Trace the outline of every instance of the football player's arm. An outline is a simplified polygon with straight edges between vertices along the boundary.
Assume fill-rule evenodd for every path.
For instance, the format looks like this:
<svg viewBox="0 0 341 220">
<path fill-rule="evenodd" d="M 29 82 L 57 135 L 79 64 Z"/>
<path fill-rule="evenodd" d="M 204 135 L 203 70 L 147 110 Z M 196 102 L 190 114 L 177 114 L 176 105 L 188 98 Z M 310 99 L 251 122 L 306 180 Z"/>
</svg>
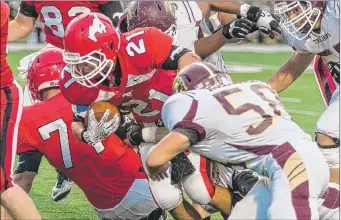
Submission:
<svg viewBox="0 0 341 220">
<path fill-rule="evenodd" d="M 30 33 L 31 33 L 35 25 L 36 21 L 38 17 L 38 13 L 35 10 L 33 3 L 31 2 L 22 1 L 20 5 L 20 9 L 17 15 L 14 20 L 13 20 L 9 23 L 8 38 L 7 42 L 14 42 L 21 39 L 25 37 Z"/>
<path fill-rule="evenodd" d="M 103 2 L 99 2 L 99 8 L 102 13 L 112 20 L 114 26 L 117 27 L 118 23 L 118 19 L 113 17 L 114 14 L 123 11 L 122 6 L 120 2 L 121 1 L 111 1 L 105 2 L 101 1 Z"/>
<path fill-rule="evenodd" d="M 155 28 L 148 28 L 145 39 L 147 52 L 151 58 L 151 63 L 146 64 L 155 68 L 159 68 L 167 70 L 181 70 L 185 66 L 190 64 L 201 60 L 200 57 L 190 50 L 186 48 L 181 47 L 174 45 L 172 45 L 173 39 L 168 35 Z M 162 49 L 160 49 L 160 45 L 162 45 Z M 158 42 L 157 44 L 154 42 Z"/>
<path fill-rule="evenodd" d="M 169 134 L 164 138 L 157 144 L 151 148 L 147 156 L 146 163 L 147 169 L 149 173 L 151 176 L 155 176 L 159 174 L 161 168 L 164 166 L 179 154 L 187 149 L 191 146 L 191 142 L 188 136 L 175 130 Z"/>
<path fill-rule="evenodd" d="M 295 52 L 284 65 L 282 65 L 276 73 L 268 80 L 268 84 L 277 92 L 280 92 L 284 90 L 294 82 L 305 70 L 313 60 L 314 56 L 313 54 L 305 54 L 297 52 Z"/>
</svg>

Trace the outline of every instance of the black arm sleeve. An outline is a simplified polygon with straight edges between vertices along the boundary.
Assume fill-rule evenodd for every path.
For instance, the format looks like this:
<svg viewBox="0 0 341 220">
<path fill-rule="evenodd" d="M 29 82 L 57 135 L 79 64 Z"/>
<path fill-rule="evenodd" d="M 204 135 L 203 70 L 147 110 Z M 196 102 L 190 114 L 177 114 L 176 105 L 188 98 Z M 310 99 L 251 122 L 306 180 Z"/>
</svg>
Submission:
<svg viewBox="0 0 341 220">
<path fill-rule="evenodd" d="M 122 6 L 120 2 L 121 1 L 111 1 L 107 3 L 99 5 L 99 8 L 101 12 L 109 18 L 110 18 L 114 26 L 117 27 L 118 23 L 118 21 L 117 16 L 114 20 L 113 15 L 118 12 L 122 12 L 123 11 Z"/>
<path fill-rule="evenodd" d="M 170 55 L 167 59 L 163 64 L 161 68 L 167 70 L 177 70 L 178 68 L 178 62 L 181 57 L 185 54 L 189 52 L 191 52 L 191 50 L 179 46 L 173 45 L 171 51 Z"/>
<path fill-rule="evenodd" d="M 184 135 L 190 140 L 191 144 L 192 145 L 198 142 L 199 140 L 200 135 L 199 134 L 196 130 L 187 128 L 179 128 L 181 127 L 174 129 L 173 132 L 177 132 L 182 134 Z"/>
<path fill-rule="evenodd" d="M 16 174 L 22 173 L 26 171 L 36 173 L 38 173 L 38 169 L 39 169 L 42 158 L 42 154 L 38 151 L 29 151 L 27 152 L 21 153 L 19 156 L 19 160 L 18 165 L 15 171 L 15 175 Z"/>
<path fill-rule="evenodd" d="M 39 15 L 36 11 L 33 5 L 27 4 L 26 2 L 22 1 L 20 5 L 20 9 L 19 12 L 25 16 L 29 17 L 38 18 L 38 14 Z"/>
</svg>

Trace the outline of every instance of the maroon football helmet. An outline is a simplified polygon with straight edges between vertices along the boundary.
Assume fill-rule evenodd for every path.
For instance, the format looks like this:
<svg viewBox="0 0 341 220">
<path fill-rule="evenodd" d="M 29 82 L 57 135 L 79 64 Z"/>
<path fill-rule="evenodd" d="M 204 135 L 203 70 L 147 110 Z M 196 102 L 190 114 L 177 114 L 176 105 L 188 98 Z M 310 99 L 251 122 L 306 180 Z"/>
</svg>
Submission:
<svg viewBox="0 0 341 220">
<path fill-rule="evenodd" d="M 174 81 L 173 86 L 173 93 L 177 93 L 183 91 L 206 88 L 215 88 L 230 84 L 230 80 L 226 77 L 227 75 L 219 70 L 217 67 L 212 64 L 205 62 L 196 62 L 187 66 L 180 71 Z"/>
<path fill-rule="evenodd" d="M 324 0 L 320 1 L 277 1 L 274 7 L 275 14 L 280 18 L 280 22 L 281 28 L 295 38 L 299 40 L 305 39 L 313 30 L 318 21 L 320 20 L 324 12 L 326 6 L 326 2 Z"/>
<path fill-rule="evenodd" d="M 174 11 L 175 11 L 174 7 L 165 2 L 159 1 L 136 1 L 128 4 L 127 17 L 127 23 L 129 31 L 133 30 L 137 28 L 148 27 L 155 27 L 174 38 L 176 34 L 176 20 L 174 15 Z"/>
</svg>

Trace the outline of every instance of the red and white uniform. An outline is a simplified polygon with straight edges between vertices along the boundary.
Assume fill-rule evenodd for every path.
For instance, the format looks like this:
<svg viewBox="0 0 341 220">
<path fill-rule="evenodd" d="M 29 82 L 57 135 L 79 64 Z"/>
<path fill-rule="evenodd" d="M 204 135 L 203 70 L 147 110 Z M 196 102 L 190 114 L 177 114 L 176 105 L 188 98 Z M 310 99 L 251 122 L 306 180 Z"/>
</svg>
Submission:
<svg viewBox="0 0 341 220">
<path fill-rule="evenodd" d="M 113 135 L 104 140 L 93 147 L 89 145 L 79 142 L 72 133 L 71 126 L 73 115 L 71 104 L 67 102 L 61 93 L 43 102 L 37 104 L 33 106 L 25 107 L 23 111 L 23 117 L 19 129 L 18 154 L 29 151 L 38 151 L 46 157 L 50 164 L 75 182 L 82 190 L 85 194 L 88 200 L 95 208 L 98 215 L 102 218 L 118 219 L 118 216 L 128 219 L 140 219 L 158 207 L 154 202 L 148 186 L 148 182 L 143 172 L 141 172 L 141 162 L 139 156 L 130 148 L 125 145 L 117 136 Z"/>
<path fill-rule="evenodd" d="M 128 109 L 132 112 L 134 117 L 142 126 L 149 127 L 153 127 L 157 126 L 155 122 L 161 121 L 161 110 L 164 103 L 172 93 L 172 85 L 176 75 L 174 71 L 157 70 L 153 67 L 160 67 L 163 62 L 169 57 L 172 44 L 172 38 L 165 34 L 154 28 L 141 28 L 121 35 L 121 44 L 118 56 L 118 60 L 122 74 L 122 81 L 120 86 L 111 88 L 101 85 L 92 88 L 88 88 L 77 83 L 72 79 L 67 66 L 61 75 L 60 88 L 64 95 L 72 104 L 87 105 L 99 101 L 108 101 L 117 106 L 121 105 L 124 109 Z M 214 193 L 214 189 L 206 172 L 206 160 L 195 153 L 189 155 L 189 158 L 196 169 L 194 173 L 185 180 L 182 184 L 185 190 L 192 200 L 199 204 L 206 204 L 210 202 Z M 170 178 L 160 181 L 155 181 L 149 180 L 149 184 L 156 201 L 161 208 L 168 211 L 177 207 L 182 200 L 182 190 L 180 185 L 172 185 Z M 148 151 L 155 143 L 144 143 L 140 151 L 142 161 L 145 161 L 146 155 Z M 145 46 L 136 48 L 136 45 L 141 45 L 141 39 Z M 164 47 L 162 48 L 156 47 L 155 41 Z"/>
<path fill-rule="evenodd" d="M 1 143 L 0 162 L 1 166 L 0 173 L 0 193 L 12 185 L 11 179 L 17 144 L 17 138 L 18 124 L 21 118 L 22 104 L 22 90 L 19 84 L 14 79 L 13 74 L 7 62 L 7 53 L 6 49 L 7 45 L 8 27 L 8 21 L 10 10 L 8 6 L 5 2 L 1 1 L 0 22 L 1 20 L 0 35 L 0 81 L 1 95 L 0 93 L 1 101 L 0 115 Z"/>
<path fill-rule="evenodd" d="M 109 1 L 23 1 L 30 5 L 34 6 L 35 12 L 40 16 L 40 20 L 44 25 L 44 32 L 46 35 L 46 42 L 63 49 L 63 42 L 64 32 L 66 27 L 70 22 L 74 18 L 80 14 L 84 13 L 93 12 L 100 12 L 99 5 L 107 3 Z"/>
</svg>

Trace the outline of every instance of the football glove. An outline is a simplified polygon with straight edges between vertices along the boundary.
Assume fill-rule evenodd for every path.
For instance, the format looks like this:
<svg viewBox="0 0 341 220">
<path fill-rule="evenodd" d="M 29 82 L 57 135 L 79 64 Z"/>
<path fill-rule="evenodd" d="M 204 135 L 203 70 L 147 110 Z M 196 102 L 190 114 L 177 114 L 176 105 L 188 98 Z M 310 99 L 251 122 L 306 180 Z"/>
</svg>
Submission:
<svg viewBox="0 0 341 220">
<path fill-rule="evenodd" d="M 120 118 L 117 113 L 111 120 L 107 121 L 107 119 L 111 111 L 107 109 L 99 122 L 96 120 L 93 109 L 92 108 L 89 112 L 88 119 L 88 124 L 87 129 L 82 131 L 82 137 L 85 142 L 93 146 L 97 143 L 101 141 L 116 131 L 120 124 Z"/>
<path fill-rule="evenodd" d="M 132 124 L 128 129 L 127 137 L 130 145 L 134 146 L 139 145 L 144 141 L 142 134 L 142 127 L 137 124 Z"/>
<path fill-rule="evenodd" d="M 230 39 L 235 38 L 244 39 L 247 35 L 247 34 L 251 33 L 252 29 L 253 29 L 254 23 L 245 18 L 239 18 L 241 19 L 237 19 L 230 23 L 223 26 L 223 34 L 226 39 Z"/>
<path fill-rule="evenodd" d="M 258 176 L 253 171 L 248 169 L 243 169 L 245 170 L 235 170 L 232 176 L 232 206 L 233 206 L 238 202 L 244 198 L 244 197 L 258 181 Z"/>
<path fill-rule="evenodd" d="M 265 34 L 269 35 L 272 40 L 275 36 L 275 33 L 280 34 L 281 34 L 281 29 L 279 24 L 279 20 L 277 17 L 266 11 L 264 11 L 257 7 L 252 6 L 245 4 L 244 3 L 241 7 L 241 12 L 240 12 L 242 16 L 253 22 L 258 26 L 259 30 Z"/>
</svg>

